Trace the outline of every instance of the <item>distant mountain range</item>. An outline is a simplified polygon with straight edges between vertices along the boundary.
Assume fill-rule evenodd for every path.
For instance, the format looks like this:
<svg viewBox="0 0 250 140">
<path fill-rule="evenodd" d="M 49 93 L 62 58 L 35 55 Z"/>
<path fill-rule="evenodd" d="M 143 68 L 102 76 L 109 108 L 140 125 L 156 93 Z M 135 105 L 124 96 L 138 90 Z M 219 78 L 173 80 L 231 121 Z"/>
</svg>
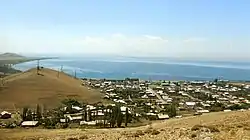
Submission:
<svg viewBox="0 0 250 140">
<path fill-rule="evenodd" d="M 0 54 L 0 60 L 7 60 L 20 59 L 25 59 L 26 57 L 13 53 L 2 53 L 4 54 Z"/>
</svg>

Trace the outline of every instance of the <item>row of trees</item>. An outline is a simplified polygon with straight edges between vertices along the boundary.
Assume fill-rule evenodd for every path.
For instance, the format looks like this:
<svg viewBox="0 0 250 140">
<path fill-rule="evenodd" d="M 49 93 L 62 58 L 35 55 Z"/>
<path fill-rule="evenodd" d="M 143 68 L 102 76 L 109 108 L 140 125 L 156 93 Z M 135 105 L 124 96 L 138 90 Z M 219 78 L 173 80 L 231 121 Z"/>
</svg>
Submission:
<svg viewBox="0 0 250 140">
<path fill-rule="evenodd" d="M 225 106 L 224 104 L 217 102 L 215 104 L 211 105 L 210 110 L 210 111 L 215 112 L 222 111 L 226 109 L 235 110 L 245 109 L 249 109 L 250 107 L 250 105 L 245 103 L 241 104 L 234 104 L 229 106 Z"/>
<path fill-rule="evenodd" d="M 227 107 L 227 109 L 234 110 L 247 109 L 249 109 L 250 107 L 250 105 L 245 103 L 243 104 L 237 104 Z"/>
<path fill-rule="evenodd" d="M 128 123 L 132 121 L 131 116 L 128 111 L 127 107 L 126 110 L 125 114 L 122 113 L 120 105 L 118 104 L 115 106 L 105 106 L 101 104 L 97 105 L 96 104 L 96 109 L 94 110 L 87 109 L 86 104 L 82 104 L 77 101 L 73 99 L 68 99 L 63 101 L 62 102 L 63 106 L 66 106 L 66 110 L 62 109 L 62 107 L 59 107 L 42 113 L 41 108 L 38 104 L 35 111 L 31 112 L 33 111 L 27 107 L 23 107 L 22 117 L 23 121 L 32 121 L 36 120 L 48 127 L 48 128 L 56 126 L 56 124 L 60 123 L 60 119 L 64 119 L 64 114 L 68 113 L 72 114 L 77 113 L 82 113 L 83 117 L 83 120 L 88 121 L 99 120 L 103 120 L 103 126 L 106 127 L 108 122 L 111 125 L 108 127 L 121 127 L 122 123 L 126 123 L 125 124 L 126 127 Z M 101 109 L 104 114 L 104 116 L 97 116 L 99 115 L 92 112 L 94 111 L 96 112 Z M 73 106 L 78 106 L 83 108 L 83 110 L 79 112 L 71 107 Z"/>
</svg>

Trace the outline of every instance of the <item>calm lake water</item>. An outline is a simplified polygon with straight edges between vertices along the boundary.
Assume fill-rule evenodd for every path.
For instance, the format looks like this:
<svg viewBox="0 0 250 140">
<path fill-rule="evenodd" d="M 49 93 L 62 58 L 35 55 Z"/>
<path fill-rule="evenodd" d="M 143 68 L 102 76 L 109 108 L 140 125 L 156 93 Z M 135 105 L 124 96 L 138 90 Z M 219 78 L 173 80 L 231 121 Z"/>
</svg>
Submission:
<svg viewBox="0 0 250 140">
<path fill-rule="evenodd" d="M 57 59 L 45 60 L 40 61 L 40 65 L 45 67 L 50 68 L 57 70 L 63 65 L 63 71 L 69 74 L 73 74 L 76 70 L 77 77 L 84 78 L 95 78 L 118 79 L 123 79 L 129 77 L 139 78 L 147 80 L 151 79 L 152 80 L 212 80 L 216 78 L 221 78 L 229 80 L 250 80 L 250 63 L 246 62 L 225 62 L 203 61 L 179 61 L 175 60 L 153 59 L 148 59 L 116 58 L 61 58 Z M 24 71 L 36 67 L 37 63 L 36 61 L 19 64 L 14 66 L 15 68 Z"/>
</svg>

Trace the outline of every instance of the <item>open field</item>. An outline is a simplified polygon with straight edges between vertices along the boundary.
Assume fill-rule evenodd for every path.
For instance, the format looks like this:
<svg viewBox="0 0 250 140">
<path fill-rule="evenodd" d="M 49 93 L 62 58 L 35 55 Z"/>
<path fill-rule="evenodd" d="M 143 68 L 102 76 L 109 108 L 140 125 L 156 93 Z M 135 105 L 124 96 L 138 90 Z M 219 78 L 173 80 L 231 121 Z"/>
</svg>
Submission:
<svg viewBox="0 0 250 140">
<path fill-rule="evenodd" d="M 15 140 L 23 140 L 27 139 L 38 140 L 43 140 L 47 139 L 54 140 L 76 140 L 80 139 L 101 140 L 123 140 L 127 139 L 146 140 L 152 139 L 157 140 L 178 140 L 176 139 L 184 140 L 195 139 L 199 140 L 203 139 L 210 140 L 212 139 L 217 140 L 245 140 L 250 139 L 250 110 L 245 112 L 224 112 L 205 114 L 201 116 L 196 116 L 179 119 L 172 119 L 160 122 L 156 122 L 149 126 L 144 126 L 136 128 L 104 129 L 57 129 L 53 130 L 39 129 L 0 129 L 0 135 L 1 135 L 0 139 L 6 140 L 10 139 Z"/>
<path fill-rule="evenodd" d="M 39 72 L 40 74 L 39 76 L 35 68 L 26 72 L 11 75 L 4 78 L 4 85 L 2 85 L 2 80 L 0 86 L 0 109 L 9 110 L 16 108 L 21 108 L 27 105 L 33 107 L 37 104 L 44 105 L 48 108 L 57 107 L 61 100 L 68 97 L 86 101 L 90 103 L 97 102 L 101 100 L 101 92 L 93 90 L 89 90 L 88 88 L 81 85 L 81 81 L 67 75 L 61 72 L 58 79 L 58 72 L 53 70 L 47 69 L 43 69 Z"/>
</svg>

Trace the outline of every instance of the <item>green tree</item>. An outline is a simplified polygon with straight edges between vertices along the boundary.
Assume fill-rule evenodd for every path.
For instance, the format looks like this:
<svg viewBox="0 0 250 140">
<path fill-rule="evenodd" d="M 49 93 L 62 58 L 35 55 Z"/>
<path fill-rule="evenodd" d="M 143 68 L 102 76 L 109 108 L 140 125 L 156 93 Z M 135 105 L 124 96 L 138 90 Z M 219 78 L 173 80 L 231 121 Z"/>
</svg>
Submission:
<svg viewBox="0 0 250 140">
<path fill-rule="evenodd" d="M 112 111 L 110 121 L 110 127 L 114 127 L 116 123 L 117 112 L 117 108 L 115 105 L 113 108 L 112 106 Z"/>
<path fill-rule="evenodd" d="M 84 112 L 84 120 L 87 121 L 87 109 L 85 107 Z"/>
<path fill-rule="evenodd" d="M 222 103 L 216 102 L 214 103 L 216 104 L 211 105 L 210 110 L 210 111 L 215 112 L 221 111 L 225 109 L 225 107 Z M 215 99 L 216 99 L 216 98 L 215 97 Z"/>
<path fill-rule="evenodd" d="M 23 108 L 22 117 L 23 121 L 26 121 L 27 119 L 27 113 L 29 109 L 27 108 L 29 107 L 25 107 Z"/>
<path fill-rule="evenodd" d="M 37 120 L 40 120 L 42 118 L 41 109 L 39 105 L 37 104 L 36 112 Z"/>
<path fill-rule="evenodd" d="M 123 114 L 122 114 L 120 106 L 117 106 L 116 109 L 117 109 L 116 122 L 118 127 L 121 127 L 121 125 L 123 121 Z"/>
<path fill-rule="evenodd" d="M 219 81 L 216 77 L 216 79 L 214 79 L 214 82 L 217 83 Z"/>
<path fill-rule="evenodd" d="M 26 119 L 28 121 L 32 121 L 33 120 L 32 111 L 30 110 L 28 110 L 26 116 L 27 114 Z"/>
<path fill-rule="evenodd" d="M 92 121 L 92 119 L 91 110 L 89 108 L 88 113 L 88 121 Z"/>
<path fill-rule="evenodd" d="M 166 109 L 167 114 L 168 112 L 169 117 L 173 117 L 177 115 L 176 107 L 173 103 L 172 105 L 169 105 Z"/>
<path fill-rule="evenodd" d="M 209 95 L 208 96 L 208 100 L 210 101 L 214 100 L 211 94 Z"/>
<path fill-rule="evenodd" d="M 111 126 L 111 122 L 112 118 L 111 120 L 112 116 L 112 112 L 113 108 L 111 105 L 108 105 L 106 108 L 106 120 L 110 123 L 110 127 L 113 127 Z"/>
<path fill-rule="evenodd" d="M 104 120 L 103 125 L 105 129 L 106 126 L 107 114 L 107 112 L 105 108 L 104 110 Z"/>
<path fill-rule="evenodd" d="M 129 114 L 128 113 L 128 108 L 126 108 L 125 119 L 125 125 L 127 128 Z"/>
<path fill-rule="evenodd" d="M 62 105 L 63 104 L 68 107 L 71 106 L 81 106 L 81 105 L 77 100 L 73 99 L 66 99 L 62 101 Z"/>
</svg>

